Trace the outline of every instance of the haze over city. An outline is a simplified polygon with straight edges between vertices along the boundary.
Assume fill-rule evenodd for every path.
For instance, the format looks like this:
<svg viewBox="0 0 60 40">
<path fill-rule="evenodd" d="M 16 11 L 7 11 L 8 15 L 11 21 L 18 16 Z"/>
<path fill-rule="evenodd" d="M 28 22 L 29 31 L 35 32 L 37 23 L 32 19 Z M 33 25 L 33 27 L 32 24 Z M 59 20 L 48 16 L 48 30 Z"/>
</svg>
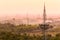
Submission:
<svg viewBox="0 0 60 40">
<path fill-rule="evenodd" d="M 60 6 L 59 3 L 60 5 L 60 0 L 0 0 L 0 40 L 60 40 Z"/>
<path fill-rule="evenodd" d="M 60 17 L 60 7 L 59 3 L 60 5 L 60 0 L 4 0 L 0 0 L 0 19 L 8 19 L 16 17 L 17 18 L 26 17 L 27 12 L 28 14 L 28 16 L 32 18 L 33 17 L 42 17 L 43 14 L 44 2 L 45 1 L 46 11 L 47 17 Z"/>
</svg>

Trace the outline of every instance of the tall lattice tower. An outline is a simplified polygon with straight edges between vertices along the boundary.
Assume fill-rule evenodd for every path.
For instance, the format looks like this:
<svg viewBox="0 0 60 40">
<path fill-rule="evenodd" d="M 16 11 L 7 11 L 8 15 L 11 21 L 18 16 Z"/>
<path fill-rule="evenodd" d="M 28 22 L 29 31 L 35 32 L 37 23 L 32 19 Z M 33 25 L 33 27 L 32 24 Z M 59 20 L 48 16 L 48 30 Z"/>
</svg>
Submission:
<svg viewBox="0 0 60 40">
<path fill-rule="evenodd" d="M 45 25 L 46 22 L 46 18 L 47 20 L 46 15 L 46 11 L 45 4 L 44 2 L 44 6 L 43 15 L 43 22 Z"/>
<path fill-rule="evenodd" d="M 54 27 L 49 24 L 46 24 L 47 17 L 46 16 L 46 11 L 45 4 L 44 2 L 44 6 L 43 15 L 43 24 L 40 24 L 40 27 L 44 36 L 43 40 L 47 40 L 46 35 L 46 31 L 51 28 Z"/>
</svg>

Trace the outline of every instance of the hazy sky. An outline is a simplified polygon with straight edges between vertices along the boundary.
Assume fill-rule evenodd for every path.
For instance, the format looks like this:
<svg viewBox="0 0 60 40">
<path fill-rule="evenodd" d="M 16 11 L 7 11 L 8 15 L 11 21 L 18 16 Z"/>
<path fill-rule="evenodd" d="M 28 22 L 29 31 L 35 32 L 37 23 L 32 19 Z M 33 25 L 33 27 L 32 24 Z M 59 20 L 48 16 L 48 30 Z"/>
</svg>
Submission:
<svg viewBox="0 0 60 40">
<path fill-rule="evenodd" d="M 10 17 L 17 17 L 15 16 L 19 17 L 23 15 L 24 16 L 26 16 L 27 12 L 31 18 L 32 16 L 33 15 L 37 15 L 35 16 L 39 15 L 42 16 L 44 3 L 44 0 L 0 0 L 0 18 L 5 18 L 9 16 Z M 58 16 L 59 18 L 60 14 L 60 0 L 45 0 L 46 10 L 48 12 L 46 12 L 48 16 L 55 16 L 53 17 L 57 16 L 56 17 Z"/>
</svg>

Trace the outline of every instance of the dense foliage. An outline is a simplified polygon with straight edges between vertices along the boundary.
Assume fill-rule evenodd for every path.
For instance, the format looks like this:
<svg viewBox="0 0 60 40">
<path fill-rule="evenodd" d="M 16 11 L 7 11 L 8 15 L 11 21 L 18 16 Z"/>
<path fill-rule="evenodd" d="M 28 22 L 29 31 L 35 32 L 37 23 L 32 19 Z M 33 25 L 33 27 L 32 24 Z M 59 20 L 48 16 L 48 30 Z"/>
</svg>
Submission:
<svg viewBox="0 0 60 40">
<path fill-rule="evenodd" d="M 44 36 L 42 35 L 43 36 L 39 35 L 32 35 L 24 33 L 26 32 L 33 32 L 31 31 L 35 32 L 34 31 L 36 32 L 36 30 L 39 30 L 40 30 L 38 26 L 36 25 L 14 25 L 9 23 L 1 24 L 0 22 L 0 40 L 44 40 Z M 54 37 L 50 35 L 46 35 L 46 39 L 49 40 L 60 40 L 60 34 L 56 34 L 56 36 L 54 36 Z M 41 31 L 39 31 L 39 32 L 40 32 Z M 22 35 L 22 33 L 23 33 L 23 34 Z"/>
<path fill-rule="evenodd" d="M 28 34 L 28 36 L 26 33 L 22 34 L 18 33 L 20 34 L 17 34 L 9 32 L 0 32 L 0 40 L 45 40 L 43 39 L 44 37 L 45 36 L 33 35 L 32 36 Z M 46 35 L 46 39 L 49 40 L 60 40 L 60 34 L 56 34 L 56 36 L 54 36 L 54 37 L 50 35 Z"/>
</svg>

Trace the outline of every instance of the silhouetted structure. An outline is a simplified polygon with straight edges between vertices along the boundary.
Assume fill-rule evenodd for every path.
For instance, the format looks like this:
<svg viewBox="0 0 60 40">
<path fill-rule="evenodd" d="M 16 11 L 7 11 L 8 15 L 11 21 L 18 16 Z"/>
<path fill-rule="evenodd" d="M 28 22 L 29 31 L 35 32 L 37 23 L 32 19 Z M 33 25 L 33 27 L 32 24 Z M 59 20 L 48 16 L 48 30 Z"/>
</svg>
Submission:
<svg viewBox="0 0 60 40">
<path fill-rule="evenodd" d="M 51 27 L 52 28 L 52 26 L 51 26 L 50 25 L 46 23 L 47 18 L 46 17 L 46 13 L 45 4 L 44 2 L 44 6 L 43 15 L 43 24 L 40 25 L 40 27 L 42 31 L 44 36 L 43 40 L 47 40 L 46 35 L 46 30 L 47 30 Z"/>
</svg>

